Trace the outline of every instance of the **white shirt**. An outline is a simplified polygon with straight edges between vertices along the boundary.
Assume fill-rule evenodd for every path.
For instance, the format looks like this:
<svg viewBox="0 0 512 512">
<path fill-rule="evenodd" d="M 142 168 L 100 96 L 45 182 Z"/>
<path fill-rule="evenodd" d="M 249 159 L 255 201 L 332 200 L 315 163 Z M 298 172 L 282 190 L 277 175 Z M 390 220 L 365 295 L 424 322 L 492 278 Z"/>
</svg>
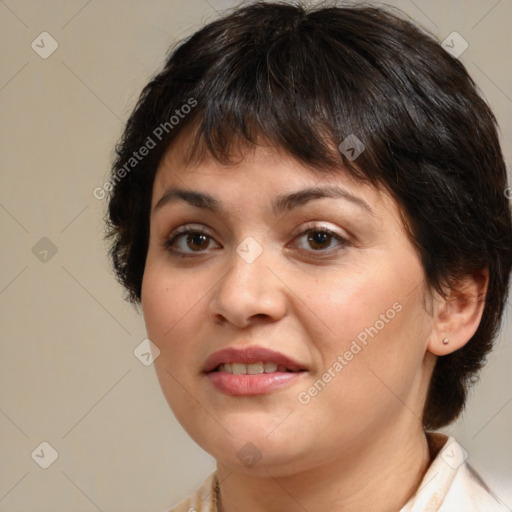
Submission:
<svg viewBox="0 0 512 512">
<path fill-rule="evenodd" d="M 432 450 L 437 454 L 424 476 L 415 494 L 399 512 L 511 512 L 486 485 L 470 465 L 466 462 L 467 454 L 459 444 L 451 437 L 438 433 L 426 433 Z M 170 512 L 218 512 L 216 504 L 218 493 L 218 476 L 216 470 L 205 480 L 201 486 L 192 496 L 175 506 Z"/>
</svg>

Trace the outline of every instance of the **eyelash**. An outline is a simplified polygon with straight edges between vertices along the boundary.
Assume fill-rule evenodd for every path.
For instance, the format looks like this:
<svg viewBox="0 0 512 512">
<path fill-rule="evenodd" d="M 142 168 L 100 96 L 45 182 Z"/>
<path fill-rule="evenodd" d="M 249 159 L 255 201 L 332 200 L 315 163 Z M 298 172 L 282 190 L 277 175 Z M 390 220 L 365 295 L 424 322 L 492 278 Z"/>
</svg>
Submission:
<svg viewBox="0 0 512 512">
<path fill-rule="evenodd" d="M 183 258 L 200 256 L 206 253 L 206 251 L 200 251 L 189 253 L 177 251 L 173 248 L 173 246 L 179 238 L 185 235 L 204 235 L 210 239 L 214 239 L 202 228 L 192 228 L 188 227 L 174 233 L 164 242 L 164 248 L 172 254 L 172 255 Z M 332 230 L 323 226 L 317 226 L 309 227 L 298 234 L 294 239 L 295 240 L 311 233 L 323 233 L 336 239 L 339 243 L 337 250 L 347 247 L 350 243 L 349 241 Z M 325 249 L 306 251 L 318 254 L 329 254 L 333 252 L 333 249 L 323 250 Z"/>
</svg>

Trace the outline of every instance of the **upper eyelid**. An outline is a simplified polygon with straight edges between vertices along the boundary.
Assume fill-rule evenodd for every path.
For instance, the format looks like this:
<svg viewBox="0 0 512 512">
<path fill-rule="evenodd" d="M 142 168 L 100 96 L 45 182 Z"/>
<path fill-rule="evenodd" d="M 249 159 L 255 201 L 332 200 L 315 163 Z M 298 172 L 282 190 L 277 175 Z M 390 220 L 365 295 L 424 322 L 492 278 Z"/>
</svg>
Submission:
<svg viewBox="0 0 512 512">
<path fill-rule="evenodd" d="M 322 229 L 342 238 L 348 238 L 348 236 L 338 233 L 335 229 L 324 224 L 320 221 L 309 221 L 303 226 L 293 231 L 293 236 L 298 236 L 309 230 L 316 230 L 321 231 Z M 212 229 L 201 224 L 197 224 L 191 223 L 180 226 L 171 232 L 172 233 L 164 238 L 170 239 L 190 231 L 195 232 L 200 232 L 214 238 L 208 231 Z"/>
</svg>

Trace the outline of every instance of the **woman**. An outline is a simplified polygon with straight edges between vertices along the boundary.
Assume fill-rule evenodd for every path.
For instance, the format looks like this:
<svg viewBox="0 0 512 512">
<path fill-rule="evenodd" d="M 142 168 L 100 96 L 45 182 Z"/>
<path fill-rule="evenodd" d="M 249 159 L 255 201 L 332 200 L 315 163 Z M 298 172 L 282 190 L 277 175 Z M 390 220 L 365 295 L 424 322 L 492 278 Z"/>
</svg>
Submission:
<svg viewBox="0 0 512 512">
<path fill-rule="evenodd" d="M 375 8 L 304 7 L 274 3 L 260 3 L 241 8 L 201 29 L 172 53 L 162 71 L 146 86 L 118 146 L 112 173 L 109 221 L 114 266 L 132 301 L 141 304 L 162 390 L 177 419 L 195 441 L 217 460 L 217 469 L 194 495 L 172 510 L 180 511 L 443 511 L 503 511 L 508 509 L 465 462 L 467 454 L 454 439 L 433 431 L 454 421 L 463 409 L 467 393 L 494 342 L 506 298 L 512 258 L 512 229 L 505 168 L 493 116 L 461 63 L 421 30 L 391 13 Z"/>
</svg>

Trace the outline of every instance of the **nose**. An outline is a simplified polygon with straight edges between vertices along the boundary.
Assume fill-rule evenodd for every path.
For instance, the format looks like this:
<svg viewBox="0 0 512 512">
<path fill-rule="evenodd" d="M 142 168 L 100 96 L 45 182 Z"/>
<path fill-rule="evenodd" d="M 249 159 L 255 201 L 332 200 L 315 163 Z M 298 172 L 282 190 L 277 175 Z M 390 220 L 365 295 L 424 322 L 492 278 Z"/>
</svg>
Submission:
<svg viewBox="0 0 512 512">
<path fill-rule="evenodd" d="M 244 328 L 259 322 L 270 322 L 277 321 L 286 314 L 286 297 L 285 286 L 278 276 L 279 272 L 276 260 L 271 257 L 270 251 L 253 242 L 246 245 L 240 244 L 229 259 L 226 272 L 214 288 L 209 307 L 211 317 L 216 324 L 230 324 L 239 328 Z"/>
</svg>

